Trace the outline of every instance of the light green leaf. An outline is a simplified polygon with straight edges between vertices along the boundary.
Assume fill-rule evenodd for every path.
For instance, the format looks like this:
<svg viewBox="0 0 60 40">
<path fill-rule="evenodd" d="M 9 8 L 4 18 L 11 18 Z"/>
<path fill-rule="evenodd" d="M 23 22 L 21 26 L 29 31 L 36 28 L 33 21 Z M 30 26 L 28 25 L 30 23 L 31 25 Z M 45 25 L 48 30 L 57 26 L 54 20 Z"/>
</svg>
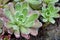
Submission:
<svg viewBox="0 0 60 40">
<path fill-rule="evenodd" d="M 59 14 L 54 14 L 54 18 L 59 18 L 60 16 Z"/>
<path fill-rule="evenodd" d="M 34 22 L 35 21 L 28 23 L 24 24 L 26 25 L 24 26 L 28 28 L 33 26 Z"/>
<path fill-rule="evenodd" d="M 53 18 L 49 18 L 49 23 L 50 21 L 53 25 L 55 22 L 55 20 Z"/>
<path fill-rule="evenodd" d="M 0 33 L 2 33 L 3 32 L 1 28 L 0 29 Z"/>
<path fill-rule="evenodd" d="M 19 17 L 21 13 L 18 11 L 15 12 L 15 17 L 18 18 L 19 18 Z"/>
<path fill-rule="evenodd" d="M 30 15 L 26 21 L 26 22 L 30 23 L 29 22 L 35 21 L 38 17 L 38 14 L 33 14 L 31 15 Z"/>
<path fill-rule="evenodd" d="M 16 19 L 17 18 L 21 18 L 22 15 L 23 17 L 23 15 L 20 11 L 16 11 L 15 14 Z"/>
<path fill-rule="evenodd" d="M 20 30 L 18 29 L 20 28 L 16 25 L 12 25 L 13 29 L 16 31 Z"/>
<path fill-rule="evenodd" d="M 59 14 L 57 13 L 52 13 L 52 15 L 49 15 L 54 18 L 59 18 Z"/>
<path fill-rule="evenodd" d="M 20 31 L 18 30 L 14 32 L 15 37 L 18 38 L 20 37 Z"/>
<path fill-rule="evenodd" d="M 35 24 L 31 27 L 38 29 L 41 27 L 42 27 L 42 23 L 40 22 L 38 21 L 40 20 L 37 20 L 33 23 Z"/>
<path fill-rule="evenodd" d="M 15 15 L 15 19 L 18 20 L 22 21 L 23 19 L 23 13 L 22 13 L 19 11 L 17 11 Z"/>
<path fill-rule="evenodd" d="M 6 28 L 11 28 L 15 31 L 18 31 L 19 29 L 18 25 L 16 25 L 12 23 L 8 23 L 7 25 L 8 27 Z"/>
<path fill-rule="evenodd" d="M 14 15 L 15 12 L 14 5 L 11 1 L 8 5 L 8 9 L 9 9 L 12 15 Z"/>
<path fill-rule="evenodd" d="M 41 14 L 43 16 L 43 22 L 51 22 L 51 23 L 55 23 L 55 20 L 53 18 L 56 18 L 59 17 L 59 14 L 57 13 L 59 11 L 58 8 L 54 7 L 54 5 L 51 4 L 48 4 L 48 7 L 46 8 L 45 7 L 42 8 L 42 14 Z M 51 20 L 53 20 L 51 21 Z M 52 21 L 54 21 L 52 22 Z"/>
<path fill-rule="evenodd" d="M 30 28 L 20 27 L 21 33 L 25 34 L 29 34 L 29 30 L 28 29 Z"/>
<path fill-rule="evenodd" d="M 5 14 L 10 20 L 10 21 L 14 22 L 14 20 L 13 16 L 12 16 L 10 11 L 7 9 L 5 9 Z"/>
<path fill-rule="evenodd" d="M 34 22 L 38 17 L 38 15 L 37 14 L 33 14 L 29 16 L 26 20 L 24 24 L 25 24 L 25 27 L 32 27 Z"/>
<path fill-rule="evenodd" d="M 55 3 L 59 1 L 60 0 L 51 0 L 51 3 Z"/>
<path fill-rule="evenodd" d="M 46 22 L 49 21 L 45 18 L 44 17 L 43 22 Z"/>
</svg>

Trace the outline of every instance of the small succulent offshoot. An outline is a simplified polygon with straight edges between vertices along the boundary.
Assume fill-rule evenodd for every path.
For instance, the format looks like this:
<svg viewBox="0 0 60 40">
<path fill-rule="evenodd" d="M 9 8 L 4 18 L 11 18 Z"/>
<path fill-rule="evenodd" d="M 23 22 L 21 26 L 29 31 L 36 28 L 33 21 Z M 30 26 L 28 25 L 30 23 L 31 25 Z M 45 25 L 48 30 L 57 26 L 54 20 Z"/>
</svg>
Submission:
<svg viewBox="0 0 60 40">
<path fill-rule="evenodd" d="M 42 11 L 41 15 L 43 16 L 43 22 L 48 22 L 54 24 L 55 22 L 54 18 L 58 18 L 59 16 L 58 11 L 59 13 L 59 9 L 53 5 L 49 4 L 47 7 L 46 9 L 46 7 L 42 7 Z"/>
</svg>

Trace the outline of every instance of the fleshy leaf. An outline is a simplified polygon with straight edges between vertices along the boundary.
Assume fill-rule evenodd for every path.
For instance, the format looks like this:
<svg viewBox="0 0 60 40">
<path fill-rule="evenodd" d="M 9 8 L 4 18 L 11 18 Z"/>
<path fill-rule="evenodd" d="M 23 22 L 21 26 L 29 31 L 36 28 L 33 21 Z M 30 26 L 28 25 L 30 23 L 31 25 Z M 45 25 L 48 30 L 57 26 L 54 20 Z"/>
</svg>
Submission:
<svg viewBox="0 0 60 40">
<path fill-rule="evenodd" d="M 23 14 L 23 18 L 22 20 L 24 23 L 27 18 L 28 10 L 27 9 L 23 9 L 22 14 Z"/>
<path fill-rule="evenodd" d="M 14 5 L 11 1 L 8 5 L 8 7 L 12 15 L 14 15 L 15 11 L 14 9 Z"/>
<path fill-rule="evenodd" d="M 15 16 L 15 21 L 17 22 L 18 21 L 22 22 L 23 16 L 23 15 L 18 12 L 17 12 Z"/>
<path fill-rule="evenodd" d="M 59 16 L 58 12 L 59 12 L 59 9 L 53 5 L 51 4 L 48 4 L 47 8 L 45 7 L 42 8 L 42 14 L 41 14 L 43 16 L 43 22 L 50 22 L 50 23 L 55 23 L 55 20 L 53 20 L 54 18 L 58 18 Z M 52 22 L 52 21 L 54 21 Z M 50 19 L 51 18 L 51 19 Z M 51 20 L 52 20 L 52 21 Z"/>
<path fill-rule="evenodd" d="M 29 28 L 22 27 L 20 28 L 21 32 L 21 33 L 25 34 L 29 34 L 29 29 L 28 31 Z"/>
<path fill-rule="evenodd" d="M 0 28 L 3 27 L 3 23 L 4 24 L 2 20 L 0 18 Z"/>
<path fill-rule="evenodd" d="M 16 31 L 20 30 L 18 29 L 20 28 L 16 25 L 12 25 L 13 29 Z"/>
<path fill-rule="evenodd" d="M 10 21 L 14 22 L 13 17 L 11 14 L 11 12 L 7 9 L 5 9 L 5 14 L 10 20 Z"/>
<path fill-rule="evenodd" d="M 27 9 L 23 9 L 22 13 L 24 17 L 26 17 L 28 13 L 28 10 Z"/>
<path fill-rule="evenodd" d="M 2 29 L 0 27 L 0 33 L 2 33 Z"/>
<path fill-rule="evenodd" d="M 34 21 L 38 18 L 38 14 L 34 14 L 30 15 L 26 21 L 26 23 L 28 23 Z"/>
<path fill-rule="evenodd" d="M 19 31 L 15 31 L 14 33 L 16 38 L 19 38 L 20 36 L 20 32 Z"/>
<path fill-rule="evenodd" d="M 40 23 L 39 20 L 36 20 L 34 23 L 33 28 L 40 28 L 42 25 L 41 21 Z"/>
<path fill-rule="evenodd" d="M 22 37 L 23 37 L 27 39 L 29 39 L 31 37 L 27 34 L 25 34 L 21 33 Z"/>
<path fill-rule="evenodd" d="M 47 22 L 48 20 L 44 18 L 43 21 L 43 22 Z"/>
<path fill-rule="evenodd" d="M 34 36 L 36 36 L 38 33 L 38 29 L 31 28 L 30 30 L 30 34 Z"/>
<path fill-rule="evenodd" d="M 25 23 L 25 27 L 29 27 L 28 28 L 33 26 L 34 22 L 35 21 L 28 23 L 27 22 L 27 26 Z"/>
<path fill-rule="evenodd" d="M 53 25 L 55 22 L 55 20 L 53 18 L 49 18 L 49 20 Z"/>
<path fill-rule="evenodd" d="M 52 3 L 55 3 L 59 1 L 60 0 L 51 0 Z"/>
<path fill-rule="evenodd" d="M 26 27 L 32 27 L 34 22 L 38 17 L 38 14 L 33 14 L 29 16 L 25 23 Z M 26 26 L 26 24 L 27 24 L 27 25 Z"/>
<path fill-rule="evenodd" d="M 22 5 L 22 9 L 27 9 L 28 7 L 28 3 L 26 2 L 25 1 Z"/>
<path fill-rule="evenodd" d="M 10 34 L 13 34 L 14 30 L 12 28 L 8 28 L 7 32 Z M 9 27 L 9 26 L 8 25 L 8 27 Z"/>
<path fill-rule="evenodd" d="M 18 11 L 21 10 L 21 6 L 22 7 L 20 3 L 18 2 L 17 4 L 16 2 L 15 9 L 16 10 Z"/>
</svg>

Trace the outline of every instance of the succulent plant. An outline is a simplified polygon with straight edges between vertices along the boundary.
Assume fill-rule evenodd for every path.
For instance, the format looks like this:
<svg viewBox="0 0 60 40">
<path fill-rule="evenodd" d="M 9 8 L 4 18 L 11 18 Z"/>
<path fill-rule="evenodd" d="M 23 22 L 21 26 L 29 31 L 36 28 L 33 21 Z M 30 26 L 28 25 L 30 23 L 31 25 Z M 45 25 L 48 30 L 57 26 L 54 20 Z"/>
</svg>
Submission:
<svg viewBox="0 0 60 40">
<path fill-rule="evenodd" d="M 7 23 L 7 28 L 12 28 L 14 32 L 14 33 L 17 38 L 20 37 L 20 32 L 23 37 L 25 37 L 27 39 L 29 38 L 28 34 L 31 34 L 35 36 L 38 34 L 38 28 L 42 26 L 41 22 L 38 21 L 37 19 L 38 18 L 38 14 L 35 13 L 29 14 L 29 5 L 25 1 L 24 3 L 20 3 L 18 2 L 16 3 L 15 8 L 13 7 L 13 5 L 12 5 L 13 3 L 10 3 L 8 4 L 9 9 L 7 8 L 5 9 L 5 14 L 9 18 L 10 21 Z M 34 27 L 35 24 L 35 27 Z M 10 9 L 10 10 L 9 9 Z M 40 25 L 39 24 L 40 24 Z M 39 25 L 39 26 L 38 25 Z M 37 27 L 36 27 L 37 26 Z"/>
<path fill-rule="evenodd" d="M 43 17 L 43 22 L 49 22 L 54 24 L 55 22 L 54 18 L 58 18 L 59 16 L 58 11 L 59 13 L 59 9 L 53 5 L 51 4 L 50 3 L 47 7 L 46 9 L 46 7 L 42 7 L 42 14 L 41 14 Z"/>
<path fill-rule="evenodd" d="M 17 39 L 18 37 L 19 39 L 20 35 L 25 38 L 27 39 L 31 38 L 30 37 L 29 33 L 30 34 L 34 36 L 36 36 L 38 34 L 38 30 L 42 25 L 42 24 L 38 19 L 38 18 L 40 15 L 40 13 L 39 15 L 37 11 L 39 10 L 41 13 L 42 17 L 42 21 L 46 23 L 43 25 L 43 28 L 46 28 L 44 27 L 50 23 L 54 24 L 55 22 L 55 18 L 56 18 L 60 17 L 60 15 L 58 13 L 60 9 L 59 8 L 54 6 L 56 2 L 60 1 L 58 0 L 13 0 L 12 2 L 8 2 L 11 0 L 0 0 L 0 40 L 10 40 L 11 34 L 15 33 L 14 34 Z M 7 30 L 8 34 L 9 35 L 4 35 L 4 34 Z M 42 8 L 41 10 L 39 9 Z M 35 10 L 32 10 L 33 9 Z M 39 31 L 40 31 L 40 30 L 39 29 Z"/>
</svg>

